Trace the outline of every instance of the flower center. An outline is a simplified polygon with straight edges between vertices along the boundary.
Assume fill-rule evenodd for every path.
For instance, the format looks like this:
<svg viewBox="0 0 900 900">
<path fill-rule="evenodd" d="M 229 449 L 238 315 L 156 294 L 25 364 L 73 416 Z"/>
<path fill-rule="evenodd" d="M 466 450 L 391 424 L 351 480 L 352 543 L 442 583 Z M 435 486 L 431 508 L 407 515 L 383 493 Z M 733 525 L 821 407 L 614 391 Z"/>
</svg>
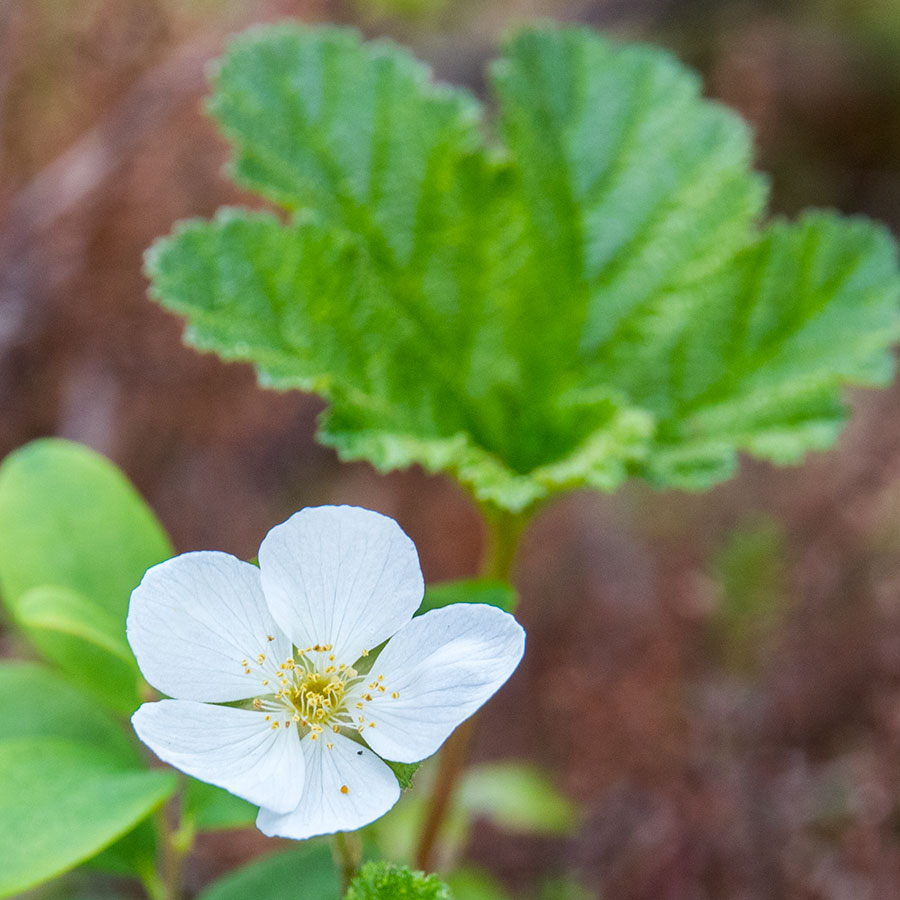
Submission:
<svg viewBox="0 0 900 900">
<path fill-rule="evenodd" d="M 325 675 L 314 670 L 290 687 L 285 696 L 303 720 L 314 722 L 323 722 L 343 709 L 345 686 L 344 680 L 336 675 Z"/>
<path fill-rule="evenodd" d="M 359 722 L 365 717 L 352 715 L 347 707 L 349 690 L 365 680 L 353 667 L 336 661 L 330 644 L 295 649 L 293 656 L 276 666 L 266 660 L 265 654 L 260 654 L 257 659 L 261 672 L 268 675 L 261 683 L 268 692 L 252 701 L 254 709 L 266 712 L 266 719 L 273 729 L 295 725 L 299 732 L 315 740 L 329 727 L 335 732 L 352 728 L 362 732 Z M 251 662 L 244 660 L 245 671 L 250 671 Z M 355 706 L 362 709 L 361 701 Z"/>
</svg>

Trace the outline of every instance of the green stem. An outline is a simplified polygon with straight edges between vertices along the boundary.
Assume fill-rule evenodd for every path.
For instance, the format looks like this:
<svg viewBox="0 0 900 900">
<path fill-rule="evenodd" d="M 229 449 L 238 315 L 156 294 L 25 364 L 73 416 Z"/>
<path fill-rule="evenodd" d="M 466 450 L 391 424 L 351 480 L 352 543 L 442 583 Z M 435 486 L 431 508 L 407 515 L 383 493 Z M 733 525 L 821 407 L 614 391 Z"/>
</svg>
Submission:
<svg viewBox="0 0 900 900">
<path fill-rule="evenodd" d="M 195 830 L 190 819 L 182 815 L 184 789 L 187 783 L 185 777 L 178 773 L 178 788 L 175 795 L 157 812 L 155 820 L 159 853 L 158 871 L 154 873 L 152 878 L 144 878 L 144 883 L 151 900 L 181 900 L 184 864 L 192 848 L 195 836 Z"/>
<path fill-rule="evenodd" d="M 465 722 L 449 737 L 440 753 L 438 773 L 428 803 L 415 854 L 415 865 L 426 872 L 430 870 L 435 846 L 462 772 L 476 728 L 477 714 Z M 527 513 L 512 513 L 494 506 L 484 505 L 482 510 L 488 529 L 488 541 L 480 575 L 509 581 L 519 540 L 528 520 Z"/>
<path fill-rule="evenodd" d="M 346 892 L 350 883 L 358 872 L 362 861 L 362 843 L 359 834 L 355 832 L 339 832 L 334 835 L 333 844 L 333 857 L 339 871 L 341 886 L 340 895 L 343 896 Z"/>
</svg>

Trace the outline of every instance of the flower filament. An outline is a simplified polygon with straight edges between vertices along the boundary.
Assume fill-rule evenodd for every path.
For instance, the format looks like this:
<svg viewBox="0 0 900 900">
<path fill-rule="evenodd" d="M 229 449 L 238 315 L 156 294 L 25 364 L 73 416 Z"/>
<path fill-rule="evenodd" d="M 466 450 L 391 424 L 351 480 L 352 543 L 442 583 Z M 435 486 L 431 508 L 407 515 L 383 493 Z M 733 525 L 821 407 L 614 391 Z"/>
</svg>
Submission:
<svg viewBox="0 0 900 900">
<path fill-rule="evenodd" d="M 363 687 L 366 677 L 351 666 L 336 662 L 332 644 L 316 644 L 305 648 L 297 648 L 292 656 L 275 667 L 272 662 L 265 666 L 266 656 L 261 652 L 255 660 L 265 676 L 261 684 L 269 691 L 253 700 L 253 709 L 267 712 L 266 719 L 272 729 L 296 725 L 297 729 L 314 741 L 329 728 L 336 733 L 345 728 L 363 732 L 367 727 L 374 728 L 376 723 L 359 713 L 373 698 L 372 691 L 385 693 L 382 674 Z M 245 659 L 241 663 L 245 669 L 253 664 Z M 400 695 L 393 691 L 390 696 L 396 698 Z"/>
</svg>

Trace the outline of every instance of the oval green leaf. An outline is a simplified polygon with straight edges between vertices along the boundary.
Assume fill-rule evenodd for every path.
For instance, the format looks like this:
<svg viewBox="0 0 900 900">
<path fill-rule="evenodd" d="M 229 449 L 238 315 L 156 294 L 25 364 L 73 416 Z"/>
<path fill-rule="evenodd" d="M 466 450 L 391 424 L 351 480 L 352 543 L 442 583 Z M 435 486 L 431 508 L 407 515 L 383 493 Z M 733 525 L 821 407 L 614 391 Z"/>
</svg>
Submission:
<svg viewBox="0 0 900 900">
<path fill-rule="evenodd" d="M 101 851 L 151 813 L 175 790 L 175 779 L 173 773 L 125 768 L 119 760 L 92 747 L 71 741 L 39 737 L 0 741 L 0 782 L 5 786 L 0 797 L 0 898 L 10 896 L 68 870 Z"/>
</svg>

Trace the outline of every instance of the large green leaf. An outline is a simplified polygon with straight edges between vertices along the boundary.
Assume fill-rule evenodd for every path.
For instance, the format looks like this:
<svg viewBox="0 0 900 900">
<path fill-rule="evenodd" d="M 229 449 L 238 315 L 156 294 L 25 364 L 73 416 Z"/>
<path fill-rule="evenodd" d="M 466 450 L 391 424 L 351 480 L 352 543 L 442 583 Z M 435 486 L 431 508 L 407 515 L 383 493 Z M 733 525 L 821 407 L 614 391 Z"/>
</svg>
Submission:
<svg viewBox="0 0 900 900">
<path fill-rule="evenodd" d="M 517 33 L 492 71 L 499 111 L 493 139 L 481 107 L 465 92 L 432 83 L 424 66 L 388 43 L 365 44 L 351 31 L 283 25 L 252 31 L 233 41 L 216 77 L 211 109 L 234 146 L 235 178 L 289 211 L 290 219 L 225 209 L 211 222 L 186 222 L 147 255 L 154 297 L 189 320 L 187 339 L 200 349 L 254 362 L 264 383 L 319 392 L 331 402 L 319 435 L 348 459 L 366 458 L 382 470 L 418 462 L 429 470 L 452 470 L 480 499 L 518 510 L 551 492 L 581 484 L 611 490 L 632 474 L 662 485 L 704 488 L 732 473 L 739 450 L 784 463 L 832 443 L 845 416 L 840 396 L 843 385 L 884 385 L 894 370 L 887 350 L 898 334 L 899 277 L 893 240 L 872 224 L 820 214 L 761 228 L 766 182 L 752 172 L 749 130 L 734 114 L 700 96 L 699 79 L 667 54 L 644 46 L 618 46 L 583 28 L 535 28 Z"/>
<path fill-rule="evenodd" d="M 171 546 L 155 517 L 121 472 L 112 463 L 81 445 L 49 438 L 29 444 L 7 457 L 0 468 L 0 588 L 14 618 L 39 650 L 113 710 L 128 714 L 138 705 L 140 676 L 125 639 L 125 621 L 130 594 L 148 567 L 173 554 Z"/>
<path fill-rule="evenodd" d="M 329 848 L 326 844 L 312 844 L 264 857 L 226 875 L 203 891 L 197 900 L 281 900 L 289 896 L 302 897 L 302 900 L 336 900 L 339 895 L 338 879 Z"/>
<path fill-rule="evenodd" d="M 0 663 L 0 741 L 12 738 L 36 738 L 41 737 L 67 739 L 102 748 L 105 753 L 113 755 L 124 764 L 138 765 L 141 761 L 134 744 L 127 738 L 123 728 L 106 713 L 90 698 L 44 667 L 35 663 L 6 661 Z"/>
<path fill-rule="evenodd" d="M 0 897 L 7 897 L 50 878 L 88 859 L 119 838 L 152 812 L 175 790 L 174 774 L 126 768 L 118 758 L 83 743 L 43 737 L 0 740 L 0 782 L 5 786 L 0 797 Z"/>
<path fill-rule="evenodd" d="M 143 682 L 132 653 L 125 642 L 123 622 L 116 620 L 97 604 L 66 588 L 48 585 L 29 590 L 19 598 L 16 609 L 17 621 L 34 646 L 106 706 L 123 714 L 131 714 L 140 702 L 140 686 Z"/>
<path fill-rule="evenodd" d="M 9 455 L 0 467 L 0 581 L 4 598 L 15 613 L 18 599 L 32 587 L 55 585 L 73 589 L 100 606 L 110 616 L 123 625 L 130 594 L 149 567 L 172 555 L 172 548 L 158 521 L 123 474 L 109 461 L 84 446 L 58 439 L 45 439 L 30 443 Z"/>
</svg>

